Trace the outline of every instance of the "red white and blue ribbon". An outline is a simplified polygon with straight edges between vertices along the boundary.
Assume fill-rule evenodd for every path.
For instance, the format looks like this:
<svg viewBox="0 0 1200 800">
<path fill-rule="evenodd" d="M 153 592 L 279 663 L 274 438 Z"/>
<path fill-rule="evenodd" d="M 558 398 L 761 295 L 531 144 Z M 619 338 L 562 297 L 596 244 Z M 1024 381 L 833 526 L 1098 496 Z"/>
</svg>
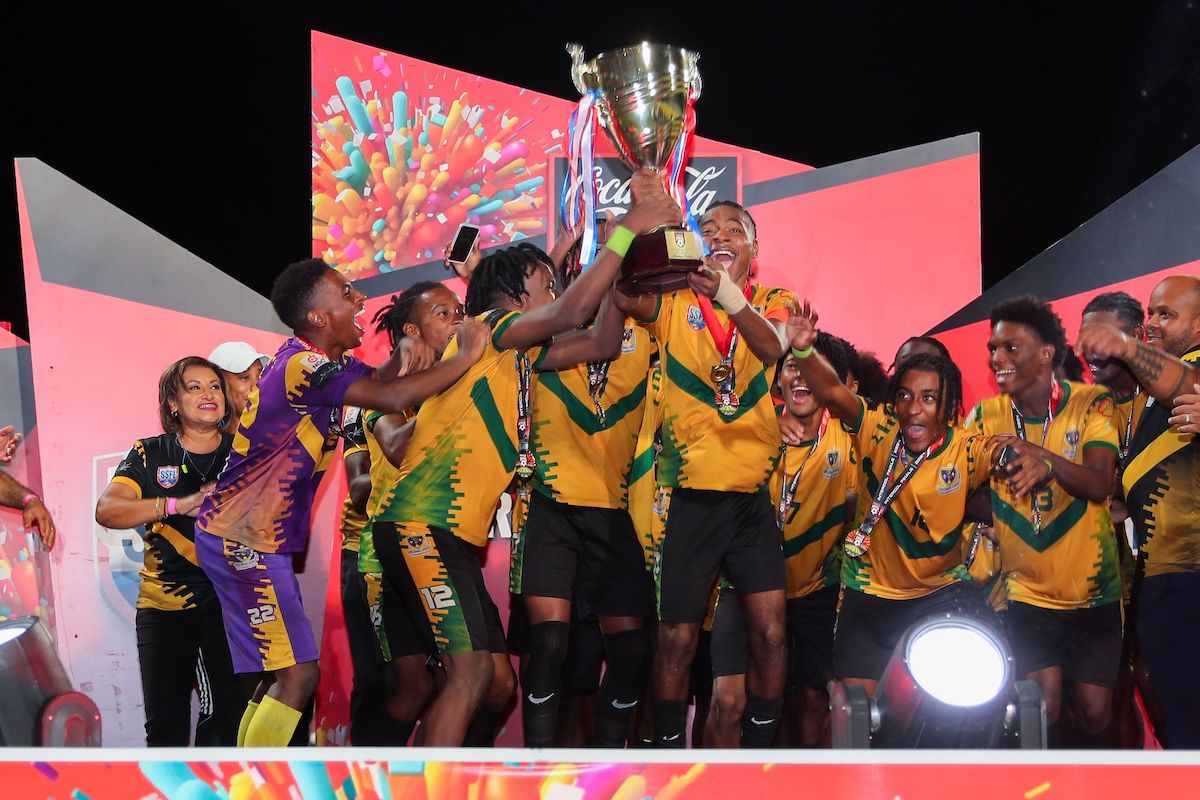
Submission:
<svg viewBox="0 0 1200 800">
<path fill-rule="evenodd" d="M 694 141 L 693 137 L 695 125 L 694 97 L 690 91 L 686 104 L 685 120 L 678 139 L 666 166 L 667 174 L 666 185 L 669 193 L 679 206 L 683 213 L 684 224 L 700 237 L 704 254 L 708 255 L 708 247 L 703 241 L 698 222 L 692 210 L 686 190 L 686 166 L 690 159 Z"/>
<path fill-rule="evenodd" d="M 576 109 L 571 115 L 569 123 L 568 169 L 560 197 L 560 220 L 567 230 L 581 230 L 580 269 L 588 266 L 594 258 L 597 251 L 596 219 L 597 197 L 594 174 L 595 154 L 595 135 L 598 124 L 596 113 L 597 91 L 591 90 L 582 96 Z"/>
</svg>

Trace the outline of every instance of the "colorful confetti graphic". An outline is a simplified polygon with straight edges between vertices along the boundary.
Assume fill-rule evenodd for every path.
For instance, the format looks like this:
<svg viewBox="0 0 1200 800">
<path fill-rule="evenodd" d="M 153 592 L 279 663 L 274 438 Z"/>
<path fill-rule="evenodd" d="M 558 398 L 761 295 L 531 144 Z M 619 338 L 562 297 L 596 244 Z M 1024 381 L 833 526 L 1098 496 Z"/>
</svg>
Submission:
<svg viewBox="0 0 1200 800">
<path fill-rule="evenodd" d="M 1151 764 L 1102 762 L 1103 754 L 1082 763 L 1017 763 L 972 764 L 970 752 L 938 754 L 940 763 L 871 763 L 869 753 L 858 763 L 822 762 L 817 755 L 810 763 L 607 763 L 503 761 L 190 761 L 18 762 L 0 763 L 0 777 L 12 794 L 5 796 L 99 800 L 136 797 L 146 800 L 476 800 L 699 800 L 744 797 L 868 797 L 901 800 L 924 798 L 996 798 L 1019 800 L 1132 795 L 1151 783 L 1162 796 L 1189 796 L 1200 776 L 1200 766 L 1185 761 Z M 402 752 L 417 756 L 426 754 L 417 749 Z"/>
<path fill-rule="evenodd" d="M 442 251 L 463 222 L 481 227 L 481 246 L 488 247 L 535 236 L 546 231 L 550 204 L 547 182 L 547 154 L 561 150 L 559 126 L 566 117 L 557 106 L 563 102 L 452 70 L 324 37 L 319 57 L 314 49 L 312 196 L 314 253 L 356 279 L 442 258 Z"/>
</svg>

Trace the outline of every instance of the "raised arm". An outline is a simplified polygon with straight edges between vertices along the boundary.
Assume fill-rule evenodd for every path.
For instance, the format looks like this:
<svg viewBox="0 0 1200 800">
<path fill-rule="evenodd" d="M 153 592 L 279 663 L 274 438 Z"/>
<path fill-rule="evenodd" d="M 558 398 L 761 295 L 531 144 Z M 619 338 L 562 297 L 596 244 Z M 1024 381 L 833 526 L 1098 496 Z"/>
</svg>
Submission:
<svg viewBox="0 0 1200 800">
<path fill-rule="evenodd" d="M 697 294 L 702 294 L 717 302 L 728 312 L 735 323 L 741 339 L 758 358 L 766 363 L 774 363 L 784 356 L 787 348 L 787 336 L 784 322 L 765 319 L 747 300 L 742 289 L 737 286 L 720 263 L 710 257 L 706 257 L 705 264 L 694 273 L 688 275 L 688 283 Z"/>
<path fill-rule="evenodd" d="M 524 349 L 549 340 L 555 335 L 581 327 L 592 317 L 617 276 L 625 251 L 634 236 L 662 225 L 679 223 L 682 215 L 677 206 L 664 190 L 660 179 L 653 170 L 643 169 L 635 173 L 631 185 L 635 202 L 593 263 L 576 278 L 568 289 L 555 301 L 519 316 L 504 330 L 497 345 L 505 349 Z"/>
<path fill-rule="evenodd" d="M 1200 381 L 1200 369 L 1177 358 L 1130 336 L 1114 326 L 1097 323 L 1084 326 L 1080 331 L 1077 347 L 1087 359 L 1119 359 L 1132 371 L 1139 384 L 1160 403 L 1172 406 L 1177 396 L 1186 392 L 1188 387 Z"/>
<path fill-rule="evenodd" d="M 799 308 L 793 308 L 785 327 L 785 335 L 794 356 L 799 371 L 809 388 L 830 413 L 844 422 L 853 424 L 857 421 L 861 410 L 861 400 L 847 388 L 827 361 L 812 347 L 816 340 L 818 315 L 807 298 Z"/>
<path fill-rule="evenodd" d="M 486 346 L 490 330 L 485 324 L 473 319 L 464 319 L 458 326 L 457 334 L 459 351 L 426 370 L 398 377 L 389 381 L 381 381 L 370 378 L 364 378 L 352 383 L 345 395 L 343 404 L 375 409 L 386 412 L 402 412 L 445 390 L 465 374 L 470 367 L 478 361 Z"/>
<path fill-rule="evenodd" d="M 617 357 L 620 353 L 623 332 L 625 327 L 626 315 L 615 306 L 610 292 L 603 300 L 594 325 L 584 330 L 572 331 L 556 337 L 538 365 L 539 371 L 555 370 L 590 361 L 606 361 Z"/>
</svg>

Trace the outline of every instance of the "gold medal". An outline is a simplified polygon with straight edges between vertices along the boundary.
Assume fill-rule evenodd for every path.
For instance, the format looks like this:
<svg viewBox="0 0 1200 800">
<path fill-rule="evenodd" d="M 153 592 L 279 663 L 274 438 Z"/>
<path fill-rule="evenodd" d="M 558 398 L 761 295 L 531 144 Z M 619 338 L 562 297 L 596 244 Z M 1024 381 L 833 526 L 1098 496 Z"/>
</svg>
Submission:
<svg viewBox="0 0 1200 800">
<path fill-rule="evenodd" d="M 733 372 L 729 364 L 721 363 L 711 367 L 710 372 L 710 377 L 714 384 L 720 384 L 728 380 Z"/>
</svg>

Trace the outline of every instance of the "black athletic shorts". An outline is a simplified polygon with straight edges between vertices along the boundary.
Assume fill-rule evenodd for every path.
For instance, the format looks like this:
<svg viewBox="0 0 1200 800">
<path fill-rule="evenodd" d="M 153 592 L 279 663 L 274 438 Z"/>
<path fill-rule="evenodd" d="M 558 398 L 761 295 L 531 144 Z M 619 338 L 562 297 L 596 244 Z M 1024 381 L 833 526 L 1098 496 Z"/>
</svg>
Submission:
<svg viewBox="0 0 1200 800">
<path fill-rule="evenodd" d="M 499 613 L 486 588 L 479 560 L 479 548 L 443 529 L 416 523 L 377 522 L 372 526 L 377 556 L 384 568 L 385 579 L 390 580 L 414 619 L 423 639 L 432 652 L 454 654 L 485 650 L 495 653 L 507 653 L 505 634 Z"/>
<path fill-rule="evenodd" d="M 899 640 L 912 625 L 930 615 L 951 612 L 973 616 L 990 624 L 999 633 L 1003 631 L 999 621 L 975 585 L 961 580 L 921 597 L 907 600 L 889 600 L 846 587 L 842 592 L 841 606 L 836 622 L 834 646 L 834 673 L 839 679 L 851 678 L 879 680 Z"/>
<path fill-rule="evenodd" d="M 588 611 L 600 616 L 644 616 L 650 613 L 652 586 L 645 570 L 645 556 L 629 515 L 626 510 L 565 505 L 534 491 L 531 495 L 528 514 L 520 540 L 515 542 L 510 584 L 522 594 L 571 600 L 578 584 L 588 601 Z"/>
<path fill-rule="evenodd" d="M 788 599 L 786 605 L 786 621 L 788 662 L 786 684 L 786 693 L 794 693 L 806 686 L 823 690 L 833 675 L 834 628 L 836 623 L 839 586 L 835 585 L 818 590 L 802 597 Z"/>
<path fill-rule="evenodd" d="M 1010 602 L 1005 619 L 1019 674 L 1023 675 L 1054 666 L 1061 666 L 1064 680 L 1093 684 L 1110 688 L 1115 686 L 1119 670 L 1122 641 L 1122 622 L 1121 603 L 1115 602 L 1096 607 L 1065 610 L 1043 608 L 1020 602 Z"/>
<path fill-rule="evenodd" d="M 745 674 L 748 661 L 748 645 L 745 621 L 737 595 L 731 588 L 723 586 L 713 615 L 711 639 L 711 654 L 712 678 Z"/>
<path fill-rule="evenodd" d="M 786 581 L 783 552 L 773 506 L 766 492 L 751 493 L 727 492 L 674 488 L 670 497 L 659 567 L 659 617 L 665 623 L 699 623 L 704 619 L 711 591 L 719 571 L 723 570 L 739 595 L 785 589 Z"/>
</svg>

